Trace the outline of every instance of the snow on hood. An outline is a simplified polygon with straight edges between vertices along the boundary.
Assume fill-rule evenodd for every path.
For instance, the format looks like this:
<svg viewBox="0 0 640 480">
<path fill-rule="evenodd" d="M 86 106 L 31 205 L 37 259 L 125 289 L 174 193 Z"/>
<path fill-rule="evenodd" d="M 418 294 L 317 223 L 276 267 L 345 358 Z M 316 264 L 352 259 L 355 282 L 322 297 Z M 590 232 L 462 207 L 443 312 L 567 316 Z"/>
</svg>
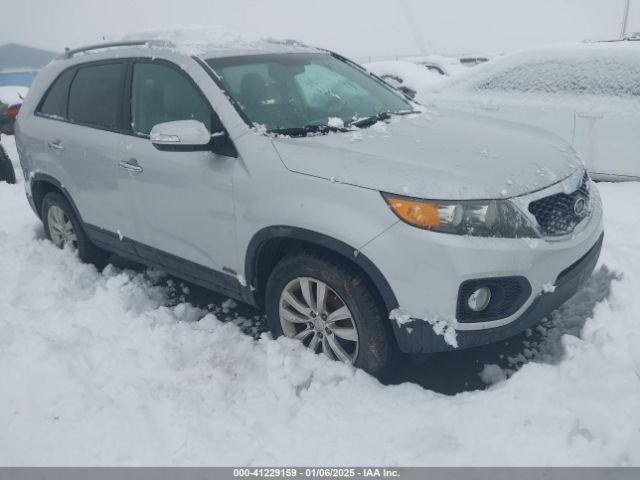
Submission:
<svg viewBox="0 0 640 480">
<path fill-rule="evenodd" d="M 543 188 L 562 180 L 582 166 L 574 151 L 555 135 L 524 125 L 444 109 L 410 117 L 397 117 L 389 123 L 379 123 L 369 128 L 356 131 L 301 138 L 274 138 L 273 142 L 288 170 L 334 181 L 387 192 L 423 198 L 443 199 L 493 199 L 517 196 Z"/>
<path fill-rule="evenodd" d="M 305 48 L 302 43 L 294 40 L 260 36 L 250 32 L 242 32 L 220 25 L 189 25 L 186 26 L 161 27 L 119 37 L 113 40 L 143 40 L 150 39 L 169 42 L 178 50 L 189 55 L 202 55 L 208 52 L 225 51 L 256 50 L 271 50 L 276 46 L 284 46 Z"/>
</svg>

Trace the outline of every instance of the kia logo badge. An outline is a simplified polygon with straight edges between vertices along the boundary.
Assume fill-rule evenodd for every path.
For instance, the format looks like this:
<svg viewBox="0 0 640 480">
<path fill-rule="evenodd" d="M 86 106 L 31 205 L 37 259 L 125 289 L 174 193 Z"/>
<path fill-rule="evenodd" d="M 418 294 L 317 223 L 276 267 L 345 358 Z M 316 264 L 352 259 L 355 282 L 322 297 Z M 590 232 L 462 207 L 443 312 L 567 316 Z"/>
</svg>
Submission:
<svg viewBox="0 0 640 480">
<path fill-rule="evenodd" d="M 586 212 L 586 202 L 584 198 L 583 197 L 579 197 L 574 203 L 573 207 L 574 211 L 574 212 L 578 217 L 583 216 Z"/>
</svg>

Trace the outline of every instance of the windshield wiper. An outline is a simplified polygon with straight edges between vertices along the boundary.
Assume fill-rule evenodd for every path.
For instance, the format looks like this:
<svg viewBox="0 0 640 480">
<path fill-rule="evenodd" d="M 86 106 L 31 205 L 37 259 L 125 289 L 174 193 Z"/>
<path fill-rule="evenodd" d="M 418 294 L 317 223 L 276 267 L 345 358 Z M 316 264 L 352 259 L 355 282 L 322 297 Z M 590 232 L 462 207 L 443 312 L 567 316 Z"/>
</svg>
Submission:
<svg viewBox="0 0 640 480">
<path fill-rule="evenodd" d="M 416 112 L 413 110 L 402 110 L 393 112 L 388 111 L 384 111 L 374 115 L 353 120 L 353 121 L 346 125 L 350 127 L 355 127 L 359 128 L 366 127 L 373 125 L 378 122 L 389 119 L 393 115 L 405 115 L 410 114 Z"/>
<path fill-rule="evenodd" d="M 317 133 L 322 134 L 330 132 L 341 132 L 348 131 L 347 128 L 328 125 L 326 124 L 311 124 L 299 127 L 291 127 L 275 128 L 267 130 L 267 132 L 277 134 L 291 136 L 305 136 L 310 133 Z"/>
</svg>

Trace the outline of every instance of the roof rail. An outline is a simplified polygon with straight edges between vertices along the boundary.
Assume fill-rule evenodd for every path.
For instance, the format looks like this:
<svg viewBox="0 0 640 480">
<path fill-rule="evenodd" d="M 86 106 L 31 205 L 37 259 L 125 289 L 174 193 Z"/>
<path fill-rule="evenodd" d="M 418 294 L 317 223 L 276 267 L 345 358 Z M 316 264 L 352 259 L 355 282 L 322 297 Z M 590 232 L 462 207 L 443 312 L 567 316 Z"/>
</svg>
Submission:
<svg viewBox="0 0 640 480">
<path fill-rule="evenodd" d="M 95 50 L 118 47 L 143 46 L 168 47 L 173 46 L 173 43 L 169 41 L 159 40 L 133 40 L 131 41 L 126 41 L 112 42 L 90 45 L 74 49 L 65 48 L 65 52 L 58 58 L 68 59 L 79 53 L 82 53 Z"/>
</svg>

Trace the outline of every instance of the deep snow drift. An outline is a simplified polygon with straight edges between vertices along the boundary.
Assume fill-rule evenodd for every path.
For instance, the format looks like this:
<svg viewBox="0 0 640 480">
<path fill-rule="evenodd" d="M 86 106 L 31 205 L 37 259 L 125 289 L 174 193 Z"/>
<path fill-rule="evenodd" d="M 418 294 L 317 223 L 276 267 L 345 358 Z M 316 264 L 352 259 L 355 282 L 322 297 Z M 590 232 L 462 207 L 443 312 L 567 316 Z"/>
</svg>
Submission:
<svg viewBox="0 0 640 480">
<path fill-rule="evenodd" d="M 0 185 L 0 465 L 235 465 L 256 464 L 523 465 L 640 465 L 640 322 L 640 218 L 630 209 L 640 199 L 640 184 L 600 185 L 605 204 L 606 234 L 601 262 L 623 275 L 612 283 L 610 297 L 597 305 L 592 318 L 558 343 L 564 352 L 544 352 L 505 380 L 505 372 L 494 366 L 485 366 L 484 377 L 497 383 L 486 390 L 445 396 L 408 383 L 385 387 L 362 372 L 312 354 L 291 340 L 252 339 L 232 323 L 222 324 L 213 315 L 184 303 L 169 302 L 166 288 L 153 286 L 154 272 L 142 274 L 110 267 L 102 274 L 44 240 L 41 226 L 28 206 L 21 186 Z M 579 302 L 561 313 L 571 319 L 585 314 Z"/>
</svg>

